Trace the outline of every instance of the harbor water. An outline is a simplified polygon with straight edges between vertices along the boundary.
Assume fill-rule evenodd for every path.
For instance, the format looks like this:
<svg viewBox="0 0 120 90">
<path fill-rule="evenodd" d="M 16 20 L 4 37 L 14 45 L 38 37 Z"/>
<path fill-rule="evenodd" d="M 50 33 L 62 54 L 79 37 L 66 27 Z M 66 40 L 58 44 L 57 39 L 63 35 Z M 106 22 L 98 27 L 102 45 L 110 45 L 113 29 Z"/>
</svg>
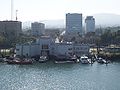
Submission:
<svg viewBox="0 0 120 90">
<path fill-rule="evenodd" d="M 46 62 L 48 63 L 36 63 L 32 65 L 9 65 L 4 63 L 0 63 L 0 90 L 120 90 L 120 63 L 111 63 L 106 66 L 105 64 L 98 64 L 96 61 L 92 66 L 90 65 L 77 63 L 57 64 L 55 64 L 51 62 Z"/>
</svg>

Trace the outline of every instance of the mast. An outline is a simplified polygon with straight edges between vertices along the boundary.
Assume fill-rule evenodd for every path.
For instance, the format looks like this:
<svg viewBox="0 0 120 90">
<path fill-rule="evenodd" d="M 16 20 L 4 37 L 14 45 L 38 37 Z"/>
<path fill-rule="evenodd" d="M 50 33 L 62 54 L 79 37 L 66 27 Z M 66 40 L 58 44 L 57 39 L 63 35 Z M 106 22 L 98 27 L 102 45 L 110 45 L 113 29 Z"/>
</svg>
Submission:
<svg viewBox="0 0 120 90">
<path fill-rule="evenodd" d="M 18 10 L 16 10 L 16 22 L 18 19 L 17 14 Z"/>
<path fill-rule="evenodd" d="M 11 0 L 11 20 L 13 20 L 13 0 Z"/>
</svg>

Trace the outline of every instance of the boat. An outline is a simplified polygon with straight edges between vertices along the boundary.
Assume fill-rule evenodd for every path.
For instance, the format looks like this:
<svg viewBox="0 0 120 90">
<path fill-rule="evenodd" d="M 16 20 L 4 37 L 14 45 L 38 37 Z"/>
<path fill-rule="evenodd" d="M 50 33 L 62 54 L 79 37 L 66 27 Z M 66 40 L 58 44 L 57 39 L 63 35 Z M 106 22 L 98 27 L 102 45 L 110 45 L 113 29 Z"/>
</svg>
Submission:
<svg viewBox="0 0 120 90">
<path fill-rule="evenodd" d="M 74 57 L 70 57 L 70 60 L 75 62 L 78 63 L 79 63 L 80 60 L 78 59 L 76 55 L 72 56 Z"/>
<path fill-rule="evenodd" d="M 48 61 L 48 57 L 46 56 L 40 56 L 39 60 L 38 61 L 38 62 L 43 63 L 47 61 Z"/>
<path fill-rule="evenodd" d="M 88 57 L 84 55 L 80 57 L 80 60 L 82 64 L 89 64 Z"/>
<path fill-rule="evenodd" d="M 88 60 L 89 64 L 93 64 L 94 62 L 92 59 L 88 58 Z"/>
<path fill-rule="evenodd" d="M 13 64 L 24 65 L 33 64 L 32 60 L 30 59 L 23 59 L 15 58 L 12 60 L 7 60 L 7 64 Z"/>
<path fill-rule="evenodd" d="M 69 60 L 65 61 L 61 61 L 59 60 L 54 62 L 57 64 L 59 63 L 63 64 L 61 63 L 74 63 L 74 61 L 69 61 L 71 60 L 67 61 Z"/>
<path fill-rule="evenodd" d="M 110 63 L 110 60 L 103 59 L 103 62 L 106 64 Z"/>
<path fill-rule="evenodd" d="M 108 62 L 104 59 L 100 57 L 96 59 L 98 63 L 105 64 L 103 63 L 107 63 Z"/>
<path fill-rule="evenodd" d="M 0 62 L 4 62 L 4 58 L 0 57 Z"/>
<path fill-rule="evenodd" d="M 79 62 L 79 58 L 78 60 L 77 57 L 75 55 L 70 57 L 66 56 L 63 56 L 59 57 L 61 56 L 57 57 L 57 59 L 55 61 L 55 63 L 72 63 Z"/>
</svg>

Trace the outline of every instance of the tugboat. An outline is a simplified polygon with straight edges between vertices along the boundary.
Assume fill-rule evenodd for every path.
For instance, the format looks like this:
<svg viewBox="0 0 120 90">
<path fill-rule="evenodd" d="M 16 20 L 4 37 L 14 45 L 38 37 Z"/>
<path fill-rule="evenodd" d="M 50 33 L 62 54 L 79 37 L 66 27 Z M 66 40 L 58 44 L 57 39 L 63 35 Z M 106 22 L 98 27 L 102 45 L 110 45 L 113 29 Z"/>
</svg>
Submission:
<svg viewBox="0 0 120 90">
<path fill-rule="evenodd" d="M 7 64 L 13 64 L 24 65 L 33 64 L 32 60 L 28 59 L 22 59 L 22 60 L 19 58 L 14 58 L 13 60 L 9 60 L 8 59 Z"/>
</svg>

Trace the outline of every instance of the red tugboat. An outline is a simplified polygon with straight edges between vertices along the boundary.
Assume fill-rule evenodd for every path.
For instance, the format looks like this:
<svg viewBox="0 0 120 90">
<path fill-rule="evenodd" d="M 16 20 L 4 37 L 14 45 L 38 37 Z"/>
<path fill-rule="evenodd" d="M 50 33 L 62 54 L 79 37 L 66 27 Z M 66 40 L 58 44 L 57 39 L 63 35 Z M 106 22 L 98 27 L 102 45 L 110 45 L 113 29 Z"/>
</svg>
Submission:
<svg viewBox="0 0 120 90">
<path fill-rule="evenodd" d="M 32 60 L 30 59 L 22 59 L 22 60 L 18 58 L 14 58 L 13 60 L 8 60 L 7 63 L 10 64 L 15 64 L 22 65 L 26 65 L 33 64 Z"/>
</svg>

